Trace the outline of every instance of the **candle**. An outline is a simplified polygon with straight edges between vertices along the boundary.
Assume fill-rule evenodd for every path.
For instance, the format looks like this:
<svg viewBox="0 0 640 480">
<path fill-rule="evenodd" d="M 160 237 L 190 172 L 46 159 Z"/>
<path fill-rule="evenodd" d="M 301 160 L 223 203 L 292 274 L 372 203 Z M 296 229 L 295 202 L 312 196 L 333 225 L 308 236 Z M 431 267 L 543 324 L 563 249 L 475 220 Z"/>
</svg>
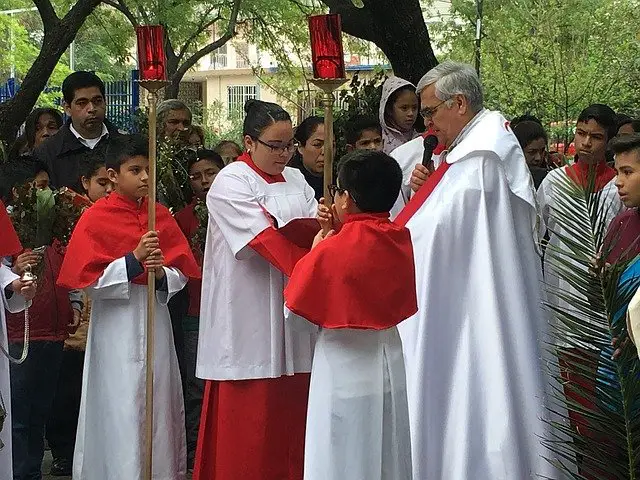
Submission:
<svg viewBox="0 0 640 480">
<path fill-rule="evenodd" d="M 138 59 L 138 64 L 140 75 L 140 80 L 166 80 L 166 58 L 164 50 L 164 29 L 162 25 L 146 25 L 136 27 Z"/>
<path fill-rule="evenodd" d="M 343 48 L 342 44 L 341 17 L 337 14 L 309 16 L 309 26 L 311 41 L 312 57 L 314 77 L 320 79 L 334 79 L 345 78 L 345 69 Z"/>
</svg>

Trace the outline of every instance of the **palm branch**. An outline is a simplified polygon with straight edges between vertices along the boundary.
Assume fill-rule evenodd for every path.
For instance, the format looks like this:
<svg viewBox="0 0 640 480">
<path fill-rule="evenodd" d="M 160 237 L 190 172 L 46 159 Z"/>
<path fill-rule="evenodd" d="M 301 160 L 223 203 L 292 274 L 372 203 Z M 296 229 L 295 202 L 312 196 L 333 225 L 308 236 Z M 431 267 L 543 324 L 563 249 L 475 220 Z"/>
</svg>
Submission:
<svg viewBox="0 0 640 480">
<path fill-rule="evenodd" d="M 554 274 L 571 286 L 567 289 L 547 286 L 547 294 L 565 302 L 545 302 L 554 320 L 550 331 L 548 372 L 550 379 L 550 408 L 554 418 L 544 443 L 556 457 L 550 461 L 570 479 L 640 479 L 640 384 L 639 380 L 640 364 L 634 348 L 624 348 L 617 361 L 612 358 L 611 340 L 617 337 L 622 345 L 628 335 L 623 315 L 630 300 L 640 284 L 639 278 L 633 278 L 619 286 L 621 275 L 631 262 L 621 263 L 605 268 L 594 259 L 607 257 L 616 240 L 606 239 L 610 206 L 604 193 L 595 189 L 595 176 L 593 171 L 586 186 L 581 186 L 566 176 L 556 184 L 556 203 L 549 214 L 561 228 L 551 233 L 559 239 L 559 246 L 547 245 L 545 254 Z M 559 342 L 569 347 L 558 347 Z"/>
</svg>

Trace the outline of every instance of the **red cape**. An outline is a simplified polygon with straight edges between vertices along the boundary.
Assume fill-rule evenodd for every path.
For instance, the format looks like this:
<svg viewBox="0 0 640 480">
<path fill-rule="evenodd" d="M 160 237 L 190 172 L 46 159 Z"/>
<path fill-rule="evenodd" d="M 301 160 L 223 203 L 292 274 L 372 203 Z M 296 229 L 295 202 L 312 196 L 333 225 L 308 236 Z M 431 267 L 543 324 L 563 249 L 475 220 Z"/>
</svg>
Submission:
<svg viewBox="0 0 640 480">
<path fill-rule="evenodd" d="M 343 328 L 381 330 L 393 327 L 417 312 L 417 304 L 413 250 L 409 230 L 388 221 L 388 214 L 359 214 L 349 216 L 339 233 L 321 243 L 296 264 L 285 291 L 285 303 L 290 310 L 320 327 L 336 329 Z"/>
<path fill-rule="evenodd" d="M 99 200 L 82 215 L 73 232 L 58 279 L 58 285 L 71 289 L 84 288 L 96 282 L 110 263 L 133 251 L 137 246 L 142 235 L 147 232 L 148 218 L 147 197 L 139 204 L 114 192 L 107 197 Z M 160 204 L 156 205 L 156 229 L 159 233 L 160 247 L 165 258 L 165 265 L 179 269 L 182 274 L 191 278 L 200 278 L 200 270 L 193 255 L 188 242 L 168 209 Z M 146 284 L 147 276 L 146 272 L 133 280 L 138 284 Z"/>
<path fill-rule="evenodd" d="M 0 200 L 0 257 L 14 256 L 23 250 L 21 243 L 6 210 L 4 203 Z"/>
<path fill-rule="evenodd" d="M 595 191 L 600 191 L 617 175 L 616 170 L 610 167 L 604 162 L 599 163 L 594 167 L 578 159 L 573 165 L 566 167 L 566 172 L 573 181 L 579 185 L 586 187 L 589 177 L 590 169 L 595 169 Z"/>
</svg>

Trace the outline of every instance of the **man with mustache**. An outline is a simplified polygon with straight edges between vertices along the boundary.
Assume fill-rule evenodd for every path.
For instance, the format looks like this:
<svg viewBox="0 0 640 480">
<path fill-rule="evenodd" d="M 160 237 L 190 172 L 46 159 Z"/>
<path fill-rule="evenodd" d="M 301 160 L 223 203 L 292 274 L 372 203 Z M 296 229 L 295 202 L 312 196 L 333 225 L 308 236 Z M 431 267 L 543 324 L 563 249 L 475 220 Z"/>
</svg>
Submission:
<svg viewBox="0 0 640 480">
<path fill-rule="evenodd" d="M 105 91 L 105 86 L 101 79 L 92 72 L 79 71 L 71 74 L 65 79 L 62 85 L 63 103 L 66 115 L 71 118 L 60 129 L 58 133 L 43 143 L 34 153 L 35 157 L 47 166 L 52 187 L 57 188 L 65 186 L 81 192 L 79 165 L 81 160 L 87 157 L 104 160 L 104 155 L 111 139 L 120 135 L 116 127 L 105 119 L 106 108 Z"/>
</svg>

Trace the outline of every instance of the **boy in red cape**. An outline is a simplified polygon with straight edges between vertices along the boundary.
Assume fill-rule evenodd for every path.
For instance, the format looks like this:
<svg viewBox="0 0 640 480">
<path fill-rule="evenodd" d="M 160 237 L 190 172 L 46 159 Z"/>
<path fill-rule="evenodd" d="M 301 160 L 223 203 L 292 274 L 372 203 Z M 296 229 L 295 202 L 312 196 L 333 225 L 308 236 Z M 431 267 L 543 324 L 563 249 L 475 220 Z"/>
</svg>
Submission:
<svg viewBox="0 0 640 480">
<path fill-rule="evenodd" d="M 73 469 L 74 480 L 94 479 L 97 473 L 101 478 L 128 479 L 141 478 L 144 463 L 146 314 L 147 306 L 147 270 L 154 271 L 156 279 L 156 299 L 154 376 L 153 477 L 169 480 L 183 480 L 186 472 L 186 453 L 183 400 L 180 377 L 167 304 L 171 296 L 183 288 L 188 278 L 196 278 L 201 275 L 188 243 L 167 208 L 157 204 L 156 231 L 147 231 L 148 155 L 148 143 L 145 137 L 135 135 L 114 139 L 106 153 L 107 173 L 115 188 L 109 196 L 99 200 L 84 213 L 73 232 L 57 283 L 70 288 L 84 288 L 92 301 Z"/>
<path fill-rule="evenodd" d="M 389 211 L 398 196 L 402 180 L 402 171 L 395 160 L 382 152 L 357 150 L 343 157 L 338 167 L 337 186 L 333 186 L 334 198 L 334 215 L 343 224 L 339 233 L 318 234 L 312 251 L 296 264 L 285 292 L 286 307 L 294 313 L 321 327 L 314 354 L 307 418 L 304 480 L 412 480 L 408 409 L 402 346 L 396 325 L 417 312 L 413 250 L 409 231 L 389 221 Z M 320 207 L 321 222 L 332 221 L 326 208 Z"/>
</svg>

